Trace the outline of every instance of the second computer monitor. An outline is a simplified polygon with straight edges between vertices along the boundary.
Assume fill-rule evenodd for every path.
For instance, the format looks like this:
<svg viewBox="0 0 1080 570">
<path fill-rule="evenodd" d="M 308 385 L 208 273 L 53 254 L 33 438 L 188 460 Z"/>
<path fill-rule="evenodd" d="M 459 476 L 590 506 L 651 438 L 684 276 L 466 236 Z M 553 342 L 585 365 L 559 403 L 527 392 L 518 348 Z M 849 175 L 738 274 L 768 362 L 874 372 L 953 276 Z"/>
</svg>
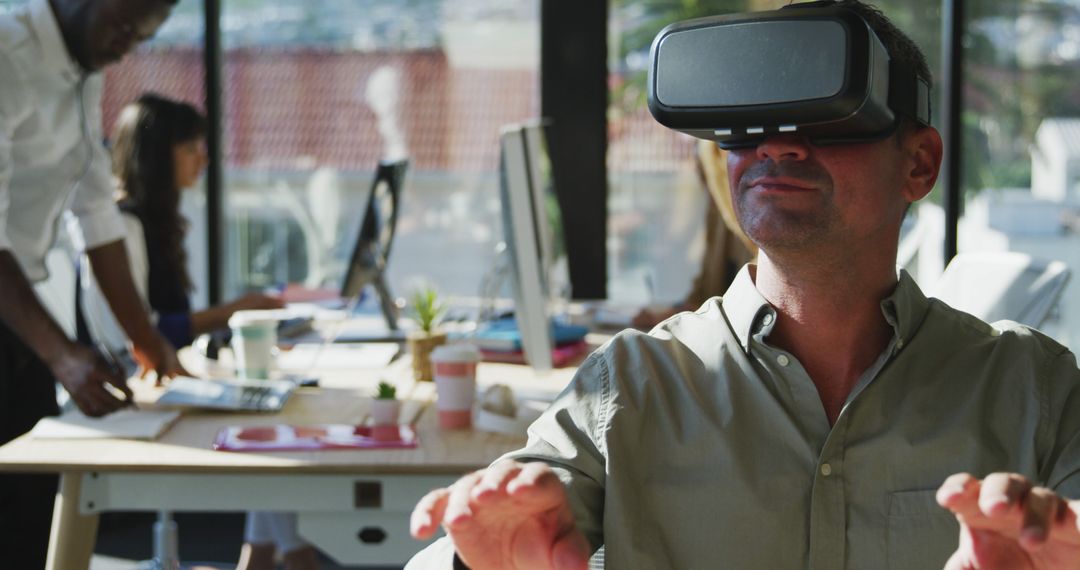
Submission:
<svg viewBox="0 0 1080 570">
<path fill-rule="evenodd" d="M 367 285 L 372 285 L 379 297 L 380 306 L 390 330 L 397 330 L 397 308 L 386 281 L 386 267 L 394 237 L 399 208 L 401 191 L 408 166 L 408 160 L 379 162 L 356 242 L 345 275 L 340 294 L 345 299 L 358 299 Z"/>
<path fill-rule="evenodd" d="M 554 344 L 551 333 L 551 317 L 549 303 L 552 291 L 552 269 L 561 253 L 562 231 L 550 178 L 550 165 L 548 161 L 543 127 L 539 122 L 505 127 L 500 138 L 500 195 L 505 240 L 509 257 L 515 316 L 526 358 L 532 367 L 538 370 L 552 369 L 552 351 Z"/>
</svg>

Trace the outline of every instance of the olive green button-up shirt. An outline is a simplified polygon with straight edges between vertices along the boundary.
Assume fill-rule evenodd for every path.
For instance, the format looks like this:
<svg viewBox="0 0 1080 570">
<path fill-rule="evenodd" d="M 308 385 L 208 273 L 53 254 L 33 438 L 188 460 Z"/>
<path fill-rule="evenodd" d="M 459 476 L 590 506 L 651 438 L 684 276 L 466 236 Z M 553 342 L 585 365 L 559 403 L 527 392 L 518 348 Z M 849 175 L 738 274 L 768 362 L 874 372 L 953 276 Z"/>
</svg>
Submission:
<svg viewBox="0 0 1080 570">
<path fill-rule="evenodd" d="M 677 315 L 647 334 L 622 332 L 585 362 L 566 391 L 530 429 L 527 447 L 509 456 L 522 461 L 544 461 L 557 468 L 567 487 L 580 528 L 595 547 L 604 546 L 606 567 L 618 569 L 940 569 L 958 542 L 956 519 L 935 504 L 935 491 L 950 474 L 967 471 L 979 477 L 998 470 L 1020 473 L 1071 498 L 1080 498 L 1080 376 L 1072 353 L 1043 334 L 1008 321 L 990 325 L 925 296 L 903 271 L 894 293 L 880 305 L 894 333 L 891 343 L 855 386 L 834 426 L 830 427 L 815 386 L 794 355 L 770 346 L 767 339 L 779 315 L 761 296 L 745 267 L 722 299 L 711 299 L 696 312 Z M 425 552 L 449 567 L 448 543 Z"/>
</svg>

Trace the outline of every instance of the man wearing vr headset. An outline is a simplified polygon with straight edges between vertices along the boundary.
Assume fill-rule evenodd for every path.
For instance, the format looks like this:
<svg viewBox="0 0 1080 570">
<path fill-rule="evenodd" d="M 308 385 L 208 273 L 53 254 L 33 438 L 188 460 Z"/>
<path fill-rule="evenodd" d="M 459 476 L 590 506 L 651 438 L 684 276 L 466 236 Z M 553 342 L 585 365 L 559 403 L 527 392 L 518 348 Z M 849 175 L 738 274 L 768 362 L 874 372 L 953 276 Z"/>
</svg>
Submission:
<svg viewBox="0 0 1080 570">
<path fill-rule="evenodd" d="M 570 386 L 531 429 L 527 447 L 422 498 L 411 517 L 412 534 L 426 539 L 442 525 L 449 535 L 414 559 L 411 567 L 530 568 L 585 568 L 588 556 L 603 544 L 605 564 L 613 568 L 857 569 L 1080 569 L 1079 502 L 1080 464 L 1080 373 L 1071 352 L 1038 332 L 1008 321 L 991 325 L 925 297 L 911 278 L 894 267 L 901 221 L 908 206 L 932 191 L 942 159 L 942 139 L 929 122 L 929 72 L 918 48 L 877 11 L 853 0 L 795 5 L 789 9 L 685 22 L 663 30 L 653 46 L 649 106 L 661 123 L 732 149 L 727 166 L 739 224 L 760 248 L 759 263 L 745 267 L 723 298 L 708 301 L 696 312 L 676 315 L 647 334 L 624 331 L 584 362 Z M 724 86 L 722 74 L 743 87 Z"/>
</svg>

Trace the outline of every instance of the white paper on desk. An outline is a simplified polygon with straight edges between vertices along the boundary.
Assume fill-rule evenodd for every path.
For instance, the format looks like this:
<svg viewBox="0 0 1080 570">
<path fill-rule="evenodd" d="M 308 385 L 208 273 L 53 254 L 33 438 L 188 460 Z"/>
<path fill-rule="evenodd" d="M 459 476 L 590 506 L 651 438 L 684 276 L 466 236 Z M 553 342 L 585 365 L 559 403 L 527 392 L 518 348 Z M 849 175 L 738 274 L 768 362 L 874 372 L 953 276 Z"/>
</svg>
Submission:
<svg viewBox="0 0 1080 570">
<path fill-rule="evenodd" d="M 397 343 L 357 343 L 355 344 L 300 344 L 287 351 L 282 351 L 277 358 L 277 366 L 281 371 L 306 373 L 313 369 L 370 368 L 381 368 L 388 365 L 401 348 Z"/>
<path fill-rule="evenodd" d="M 164 433 L 180 416 L 180 412 L 173 410 L 143 410 L 124 409 L 100 418 L 88 417 L 76 410 L 57 417 L 47 417 L 40 420 L 30 432 L 32 437 L 44 439 L 85 439 L 112 438 L 152 440 Z"/>
</svg>

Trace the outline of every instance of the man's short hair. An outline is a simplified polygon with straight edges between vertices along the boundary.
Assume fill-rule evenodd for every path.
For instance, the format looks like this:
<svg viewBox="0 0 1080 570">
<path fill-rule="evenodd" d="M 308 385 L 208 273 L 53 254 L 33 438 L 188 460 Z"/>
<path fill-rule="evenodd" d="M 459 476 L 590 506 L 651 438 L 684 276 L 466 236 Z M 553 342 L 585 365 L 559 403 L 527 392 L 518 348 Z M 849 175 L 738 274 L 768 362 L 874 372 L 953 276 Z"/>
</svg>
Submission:
<svg viewBox="0 0 1080 570">
<path fill-rule="evenodd" d="M 928 87 L 933 87 L 932 76 L 925 55 L 915 42 L 894 24 L 876 7 L 858 0 L 837 0 L 835 5 L 852 10 L 862 17 L 881 40 L 890 57 L 906 65 L 927 82 Z"/>
</svg>

